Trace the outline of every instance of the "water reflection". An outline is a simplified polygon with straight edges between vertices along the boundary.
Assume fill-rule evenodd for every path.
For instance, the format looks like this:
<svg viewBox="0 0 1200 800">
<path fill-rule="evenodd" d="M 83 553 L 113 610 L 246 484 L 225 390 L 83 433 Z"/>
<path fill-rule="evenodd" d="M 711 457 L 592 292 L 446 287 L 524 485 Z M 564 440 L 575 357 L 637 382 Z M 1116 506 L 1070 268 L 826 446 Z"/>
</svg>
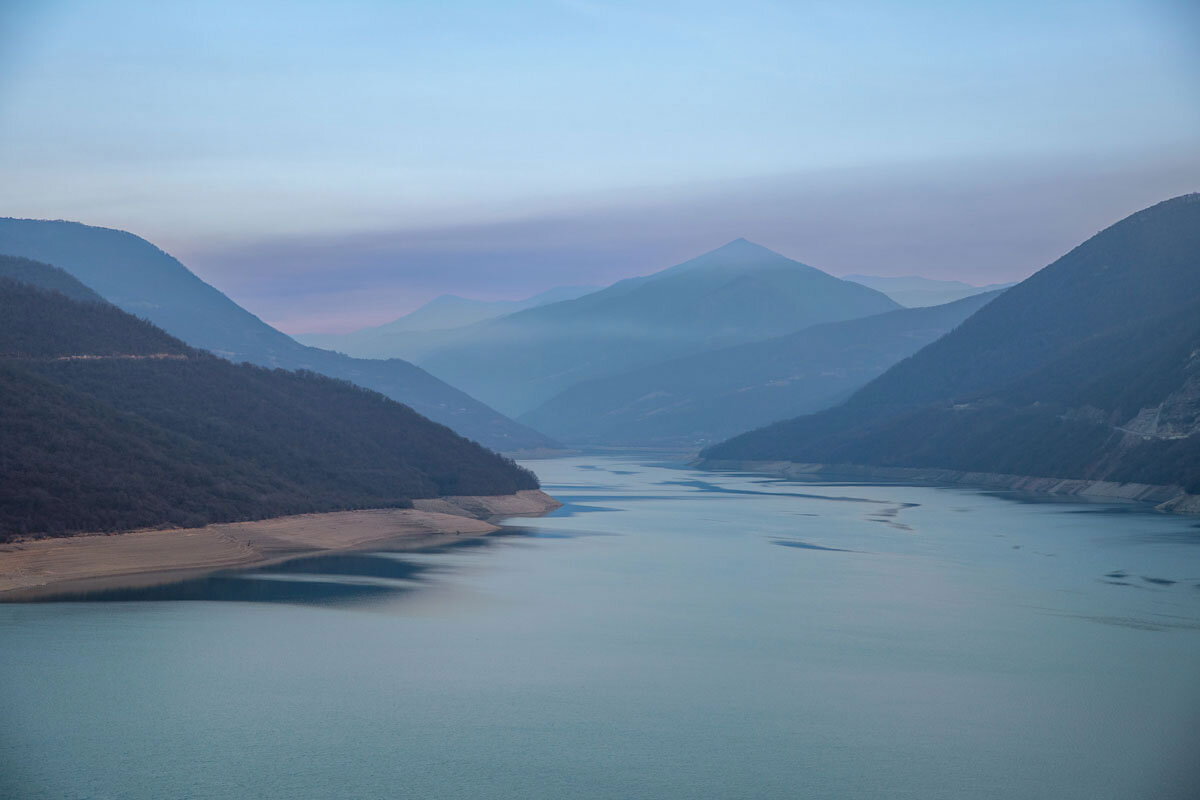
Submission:
<svg viewBox="0 0 1200 800">
<path fill-rule="evenodd" d="M 201 578 L 146 587 L 120 587 L 42 597 L 33 602 L 121 602 L 144 601 L 217 601 L 271 603 L 327 604 L 342 601 L 373 599 L 406 591 L 411 587 L 394 586 L 334 579 L 324 580 L 274 580 L 270 574 L 246 571 L 215 574 Z"/>
<path fill-rule="evenodd" d="M 778 483 L 764 496 L 663 485 L 689 476 L 735 490 L 763 490 L 761 482 L 647 468 L 612 490 L 613 476 L 564 460 L 538 463 L 549 493 L 572 502 L 561 514 L 438 551 L 325 553 L 272 566 L 149 589 L 112 591 L 75 600 L 211 600 L 227 602 L 0 606 L 0 673 L 14 677 L 0 694 L 0 796 L 39 798 L 298 797 L 579 798 L 892 797 L 1089 800 L 1197 795 L 1162 788 L 1193 765 L 1200 656 L 1200 589 L 1194 520 L 1162 515 L 1063 514 L 1070 506 L 1020 506 L 961 490 Z M 794 494 L 870 497 L 875 503 L 852 504 Z M 596 489 L 572 488 L 586 475 L 596 477 Z M 910 523 L 912 533 L 886 528 L 882 521 Z"/>
</svg>

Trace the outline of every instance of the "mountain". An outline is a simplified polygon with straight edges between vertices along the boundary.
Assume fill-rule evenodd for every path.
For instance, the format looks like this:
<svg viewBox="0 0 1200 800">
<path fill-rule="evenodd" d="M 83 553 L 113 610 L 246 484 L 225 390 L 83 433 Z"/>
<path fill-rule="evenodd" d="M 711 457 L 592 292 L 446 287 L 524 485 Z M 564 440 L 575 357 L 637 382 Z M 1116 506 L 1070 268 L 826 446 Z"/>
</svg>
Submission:
<svg viewBox="0 0 1200 800">
<path fill-rule="evenodd" d="M 143 239 L 124 231 L 87 226 L 75 222 L 0 219 L 0 253 L 33 259 L 59 267 L 120 308 L 148 320 L 191 345 L 235 361 L 289 369 L 305 369 L 352 382 L 377 391 L 489 447 L 509 452 L 554 447 L 550 439 L 506 417 L 406 361 L 357 359 L 302 345 L 258 319 L 188 270 L 183 264 Z"/>
<path fill-rule="evenodd" d="M 1200 193 L 1165 201 L 1117 222 L 985 306 L 956 329 L 863 387 L 841 406 L 743 434 L 704 452 L 707 460 L 783 460 L 817 463 L 915 467 L 1182 486 L 1189 492 L 1200 493 Z"/>
<path fill-rule="evenodd" d="M 189 347 L 150 323 L 122 312 L 61 269 L 27 259 L 0 255 L 0 357 L 11 363 L 32 359 L 41 360 L 74 357 L 183 357 L 192 353 Z"/>
<path fill-rule="evenodd" d="M 706 254 L 653 275 L 625 280 L 577 299 L 549 304 L 462 329 L 457 338 L 418 360 L 427 370 L 512 415 L 528 412 L 574 384 L 690 353 L 781 335 L 814 324 L 866 316 L 898 308 L 897 304 L 879 292 L 832 276 L 744 240 L 737 240 Z"/>
<path fill-rule="evenodd" d="M 108 303 L 101 296 L 81 283 L 64 270 L 33 260 L 14 256 L 0 255 L 0 277 L 50 290 L 55 291 L 71 299 L 91 303 Z"/>
<path fill-rule="evenodd" d="M 844 278 L 880 291 L 901 305 L 909 308 L 924 307 L 944 304 L 975 295 L 1009 288 L 1015 284 L 1009 283 L 975 286 L 959 281 L 943 281 L 914 276 L 891 277 L 859 275 L 846 275 Z"/>
<path fill-rule="evenodd" d="M 538 485 L 532 473 L 377 393 L 313 373 L 286 371 L 233 363 L 187 345 L 158 328 L 103 301 L 77 300 L 41 285 L 86 295 L 86 286 L 64 286 L 65 274 L 46 266 L 39 272 L 26 261 L 0 257 L 0 273 L 22 273 L 22 281 L 0 276 L 0 498 L 0 542 L 19 535 L 64 535 L 80 531 L 117 531 L 141 527 L 201 524 L 351 508 L 409 506 L 414 498 L 469 494 L 507 494 Z"/>
<path fill-rule="evenodd" d="M 573 386 L 519 419 L 573 445 L 699 446 L 800 413 L 809 413 L 835 404 L 906 356 L 948 332 L 997 295 L 993 292 L 930 308 L 900 309 L 868 317 L 813 326 L 784 336 L 675 359 Z"/>
<path fill-rule="evenodd" d="M 430 336 L 434 331 L 448 331 L 538 306 L 575 298 L 594 291 L 595 287 L 570 286 L 554 288 L 522 300 L 481 301 L 448 294 L 440 296 L 406 315 L 384 325 L 368 327 L 346 334 L 309 334 L 295 336 L 302 343 L 335 351 L 362 358 L 387 358 L 396 357 L 412 359 L 427 351 L 431 342 L 440 341 L 440 337 Z"/>
</svg>

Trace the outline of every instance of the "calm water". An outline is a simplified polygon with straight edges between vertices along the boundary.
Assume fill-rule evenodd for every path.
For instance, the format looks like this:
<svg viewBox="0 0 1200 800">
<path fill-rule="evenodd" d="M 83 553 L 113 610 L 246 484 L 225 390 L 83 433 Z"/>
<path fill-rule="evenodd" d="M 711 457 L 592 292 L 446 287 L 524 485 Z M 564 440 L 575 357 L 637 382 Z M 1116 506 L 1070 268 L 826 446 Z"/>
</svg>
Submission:
<svg viewBox="0 0 1200 800">
<path fill-rule="evenodd" d="M 480 544 L 421 554 L 376 553 L 320 558 L 161 589 L 58 603 L 0 606 L 0 796 L 18 798 L 837 798 L 1191 798 L 1200 784 L 1200 521 L 1105 505 L 1027 502 L 966 490 L 835 483 L 784 483 L 747 475 L 708 474 L 613 459 L 573 459 L 532 464 L 566 509 Z"/>
</svg>

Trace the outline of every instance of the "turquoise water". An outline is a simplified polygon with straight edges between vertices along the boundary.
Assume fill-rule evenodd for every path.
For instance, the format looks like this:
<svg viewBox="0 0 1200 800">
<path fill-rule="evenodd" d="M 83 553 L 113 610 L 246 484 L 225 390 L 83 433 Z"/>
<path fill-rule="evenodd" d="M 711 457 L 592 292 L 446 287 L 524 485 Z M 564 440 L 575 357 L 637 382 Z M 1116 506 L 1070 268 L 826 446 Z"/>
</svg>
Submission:
<svg viewBox="0 0 1200 800">
<path fill-rule="evenodd" d="M 130 591 L 99 601 L 0 606 L 0 798 L 46 798 L 1071 798 L 1195 797 L 1199 781 L 1196 736 L 1200 714 L 1200 520 L 1102 504 L 1034 503 L 968 490 L 826 482 L 786 483 L 749 475 L 703 473 L 625 460 L 592 458 L 533 462 L 548 491 L 569 504 L 561 511 L 475 545 L 419 554 L 379 553 L 317 559 L 145 593 Z"/>
</svg>

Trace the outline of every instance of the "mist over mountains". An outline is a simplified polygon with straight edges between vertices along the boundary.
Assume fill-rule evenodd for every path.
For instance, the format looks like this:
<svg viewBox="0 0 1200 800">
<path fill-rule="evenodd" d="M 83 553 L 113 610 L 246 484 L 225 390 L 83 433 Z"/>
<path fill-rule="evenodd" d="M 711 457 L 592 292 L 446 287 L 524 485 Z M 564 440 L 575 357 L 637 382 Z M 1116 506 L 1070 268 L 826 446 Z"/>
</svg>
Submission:
<svg viewBox="0 0 1200 800">
<path fill-rule="evenodd" d="M 100 299 L 60 269 L 0 255 L 0 497 L 0 542 L 17 535 L 64 535 L 82 531 L 121 531 L 140 527 L 185 526 L 350 508 L 408 507 L 412 499 L 461 494 L 506 494 L 538 486 L 532 473 L 377 393 L 309 372 L 294 372 L 233 363 L 193 347 Z"/>
<path fill-rule="evenodd" d="M 115 305 L 150 321 L 194 347 L 205 349 L 231 360 L 287 369 L 306 369 L 373 389 L 489 447 L 509 452 L 556 447 L 552 440 L 507 418 L 403 359 L 365 360 L 302 345 L 245 310 L 166 253 L 132 233 L 69 222 L 0 218 L 0 253 L 34 259 L 63 269 Z"/>
<path fill-rule="evenodd" d="M 443 341 L 451 340 L 456 329 L 531 308 L 578 297 L 596 290 L 597 287 L 567 286 L 550 289 L 521 300 L 482 301 L 448 294 L 440 296 L 404 316 L 383 325 L 369 327 L 344 334 L 304 334 L 293 337 L 302 343 L 343 353 L 360 358 L 392 358 L 416 359 Z M 448 334 L 440 337 L 437 332 Z"/>
<path fill-rule="evenodd" d="M 964 319 L 984 302 L 962 304 L 927 314 L 895 310 L 873 322 L 858 309 L 839 312 L 864 323 L 810 325 L 822 316 L 811 307 L 764 322 L 743 309 L 770 311 L 774 288 L 752 287 L 741 296 L 742 305 L 713 310 L 710 296 L 697 300 L 697 289 L 734 294 L 722 281 L 762 277 L 774 270 L 803 267 L 742 238 L 680 266 L 595 291 L 569 287 L 546 292 L 522 301 L 484 302 L 445 295 L 392 322 L 347 334 L 300 336 L 300 340 L 362 357 L 401 357 L 424 363 L 500 403 L 512 402 L 513 390 L 548 380 L 539 368 L 567 387 L 520 416 L 520 421 L 572 445 L 696 447 L 711 443 L 759 425 L 829 406 Z M 988 290 L 956 281 L 850 276 L 906 307 L 944 305 Z M 501 372 L 489 386 L 482 369 L 465 370 L 479 348 L 488 352 L 487 363 L 510 367 L 527 347 L 545 348 L 547 344 L 563 346 L 567 353 L 506 376 Z M 655 292 L 649 314 L 642 297 L 648 282 Z M 806 292 L 798 285 L 782 298 L 789 303 Z M 545 307 L 592 294 L 600 296 L 560 307 Z M 543 308 L 539 314 L 513 315 L 528 308 Z M 813 281 L 819 291 L 829 291 L 830 282 Z M 577 379 L 598 368 L 601 377 Z M 693 303 L 693 318 L 680 321 Z M 495 352 L 515 340 L 504 354 Z"/>
<path fill-rule="evenodd" d="M 842 277 L 882 292 L 903 306 L 911 308 L 924 307 L 945 304 L 971 296 L 1004 289 L 1014 285 L 1013 283 L 990 284 L 983 286 L 976 286 L 960 281 L 937 280 L 916 276 L 891 277 L 850 274 Z"/>
<path fill-rule="evenodd" d="M 1200 493 L 1200 195 L 1192 194 L 1163 202 L 1118 221 L 982 308 L 957 328 L 866 385 L 840 406 L 749 432 L 704 451 L 709 462 L 762 460 L 932 468 L 980 472 L 1176 485 Z"/>
<path fill-rule="evenodd" d="M 397 358 L 360 358 L 302 345 L 249 314 L 162 251 L 128 233 L 62 222 L 0 220 L 0 251 L 56 262 L 88 286 L 60 279 L 58 290 L 99 295 L 225 358 L 276 367 L 308 369 L 378 389 L 484 443 L 509 451 L 567 446 L 702 448 L 707 462 L 778 461 L 912 467 L 1156 483 L 1174 479 L 1194 487 L 1200 422 L 1199 366 L 1200 338 L 1200 200 L 1190 194 L 1146 209 L 1108 228 L 1015 287 L 995 289 L 914 277 L 840 279 L 742 239 L 669 268 L 594 291 L 570 286 L 519 301 L 474 301 L 446 295 L 393 322 L 325 340 L 383 356 L 403 347 L 422 363 L 419 367 Z M 14 276 L 28 262 L 8 259 Z M 483 402 L 520 418 L 514 423 Z"/>
<path fill-rule="evenodd" d="M 814 324 L 864 316 L 898 308 L 898 304 L 877 291 L 832 276 L 744 240 L 737 240 L 706 254 L 648 276 L 628 279 L 579 298 L 534 308 L 460 330 L 455 340 L 419 358 L 421 365 L 439 377 L 511 415 L 526 413 L 574 384 L 678 356 L 784 334 Z"/>
<path fill-rule="evenodd" d="M 632 446 L 702 446 L 759 425 L 827 407 L 839 401 L 895 363 L 948 332 L 999 293 L 989 292 L 939 306 L 896 310 L 857 319 L 815 325 L 784 336 L 704 352 L 577 384 L 519 419 L 562 440 L 581 445 Z"/>
</svg>

